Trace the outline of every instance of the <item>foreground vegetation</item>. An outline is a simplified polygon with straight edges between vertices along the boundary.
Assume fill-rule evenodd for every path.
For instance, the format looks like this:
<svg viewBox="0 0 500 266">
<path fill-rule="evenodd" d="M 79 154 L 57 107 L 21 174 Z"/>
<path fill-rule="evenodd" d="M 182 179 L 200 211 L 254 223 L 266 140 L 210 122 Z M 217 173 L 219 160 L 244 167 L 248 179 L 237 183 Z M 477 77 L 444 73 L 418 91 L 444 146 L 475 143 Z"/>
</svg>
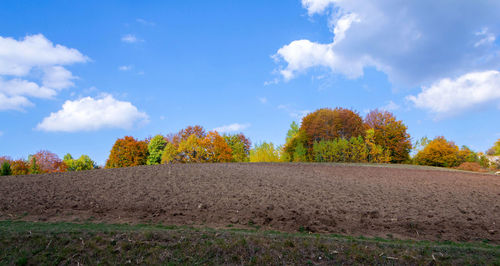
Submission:
<svg viewBox="0 0 500 266">
<path fill-rule="evenodd" d="M 389 264 L 500 264 L 500 246 L 483 243 L 464 243 L 417 241 L 314 234 L 302 231 L 297 233 L 284 233 L 271 231 L 232 229 L 229 224 L 226 229 L 217 229 L 152 225 L 128 225 L 57 223 L 47 223 L 16 221 L 0 221 L 0 264 L 15 264 L 19 265 L 34 264 L 158 264 L 162 263 L 177 264 L 328 264 L 336 263 Z"/>
</svg>

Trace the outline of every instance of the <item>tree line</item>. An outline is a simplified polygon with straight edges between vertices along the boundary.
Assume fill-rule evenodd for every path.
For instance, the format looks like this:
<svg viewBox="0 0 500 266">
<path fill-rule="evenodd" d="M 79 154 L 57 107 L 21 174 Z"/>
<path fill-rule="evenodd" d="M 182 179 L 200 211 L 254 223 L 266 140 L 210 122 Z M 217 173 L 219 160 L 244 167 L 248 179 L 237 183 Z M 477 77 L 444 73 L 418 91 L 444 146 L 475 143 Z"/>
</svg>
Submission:
<svg viewBox="0 0 500 266">
<path fill-rule="evenodd" d="M 175 163 L 261 162 L 337 162 L 414 164 L 444 167 L 453 167 L 467 170 L 496 169 L 500 168 L 500 162 L 491 160 L 492 156 L 500 156 L 500 138 L 486 154 L 474 152 L 466 146 L 459 147 L 453 142 L 439 136 L 431 140 L 425 137 L 413 143 L 405 124 L 388 111 L 373 110 L 363 118 L 354 110 L 337 107 L 319 109 L 305 116 L 299 124 L 292 122 L 286 136 L 285 145 L 279 146 L 265 142 L 257 144 L 252 148 L 250 140 L 242 133 L 221 135 L 215 131 L 206 132 L 202 126 L 189 126 L 174 134 L 158 135 L 140 141 L 129 135 L 116 140 L 104 167 L 109 168 Z M 8 157 L 0 157 L 0 175 L 18 175 L 88 170 L 100 168 L 88 155 L 81 155 L 78 159 L 74 159 L 71 154 L 66 154 L 62 160 L 51 151 L 42 150 L 24 159 L 13 160 Z M 413 157 L 410 151 L 414 151 Z"/>
</svg>

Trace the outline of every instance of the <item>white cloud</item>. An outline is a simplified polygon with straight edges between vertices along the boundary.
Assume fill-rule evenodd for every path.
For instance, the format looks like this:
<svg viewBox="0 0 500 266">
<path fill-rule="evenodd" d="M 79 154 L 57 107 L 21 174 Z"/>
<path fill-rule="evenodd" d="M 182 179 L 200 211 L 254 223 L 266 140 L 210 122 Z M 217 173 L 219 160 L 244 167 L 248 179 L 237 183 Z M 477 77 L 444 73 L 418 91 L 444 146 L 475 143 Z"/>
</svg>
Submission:
<svg viewBox="0 0 500 266">
<path fill-rule="evenodd" d="M 226 125 L 219 127 L 212 129 L 217 132 L 220 133 L 239 132 L 243 130 L 244 130 L 250 126 L 250 124 L 245 124 L 233 123 L 235 124 Z"/>
<path fill-rule="evenodd" d="M 127 34 L 127 35 L 122 36 L 121 41 L 124 42 L 129 43 L 133 43 L 142 42 L 143 40 L 137 38 L 135 35 L 131 34 Z"/>
<path fill-rule="evenodd" d="M 429 87 L 424 87 L 421 93 L 416 96 L 408 96 L 407 99 L 415 104 L 416 107 L 428 110 L 440 116 L 445 116 L 459 113 L 478 105 L 483 105 L 490 102 L 500 103 L 500 71 L 473 72 L 463 75 L 455 79 L 446 78 L 434 83 Z"/>
<path fill-rule="evenodd" d="M 286 105 L 282 104 L 280 105 L 278 105 L 277 108 L 285 111 L 293 118 L 299 121 L 301 121 L 303 117 L 304 117 L 312 111 L 308 110 L 298 110 L 290 107 L 290 105 Z"/>
<path fill-rule="evenodd" d="M 319 43 L 312 40 L 297 40 L 285 45 L 273 57 L 284 62 L 279 72 L 285 80 L 289 80 L 312 67 L 325 67 L 334 73 L 353 78 L 362 77 L 364 68 L 373 67 L 384 72 L 395 86 L 408 88 L 430 84 L 442 78 L 456 76 L 471 72 L 498 69 L 500 65 L 500 46 L 494 42 L 500 33 L 500 21 L 497 17 L 500 12 L 500 1 L 428 1 L 414 0 L 410 1 L 380 0 L 365 1 L 359 0 L 302 0 L 302 4 L 307 10 L 309 15 L 320 14 L 328 14 L 333 38 L 331 43 Z"/>
<path fill-rule="evenodd" d="M 151 21 L 144 20 L 144 19 L 139 18 L 135 20 L 137 21 L 137 22 L 143 25 L 150 26 L 154 26 L 157 24 Z"/>
<path fill-rule="evenodd" d="M 380 109 L 382 110 L 391 112 L 392 111 L 398 110 L 400 107 L 399 105 L 395 103 L 391 100 L 392 101 L 388 101 L 390 102 L 384 106 L 383 105 Z"/>
<path fill-rule="evenodd" d="M 51 66 L 44 69 L 45 73 L 42 82 L 45 87 L 57 89 L 61 89 L 68 88 L 74 86 L 74 83 L 70 80 L 75 79 L 71 72 L 60 66 Z"/>
<path fill-rule="evenodd" d="M 261 103 L 264 104 L 268 102 L 268 99 L 265 97 L 261 97 L 259 98 L 258 98 Z"/>
<path fill-rule="evenodd" d="M 480 37 L 481 39 L 477 41 L 474 45 L 474 47 L 478 47 L 482 45 L 485 45 L 492 44 L 496 39 L 495 35 L 489 32 L 487 28 L 485 28 L 478 32 L 476 32 L 476 35 Z"/>
<path fill-rule="evenodd" d="M 121 71 L 128 71 L 132 69 L 132 66 L 130 65 L 122 65 L 124 66 L 120 66 L 117 68 Z"/>
<path fill-rule="evenodd" d="M 138 123 L 149 121 L 146 113 L 140 111 L 129 102 L 121 101 L 115 99 L 110 95 L 104 95 L 99 98 L 86 97 L 73 101 L 68 100 L 63 104 L 62 109 L 55 113 L 51 113 L 48 117 L 44 118 L 42 122 L 37 125 L 37 130 L 50 131 L 74 132 L 81 131 L 93 131 L 105 128 L 118 128 L 129 129 Z"/>
<path fill-rule="evenodd" d="M 90 59 L 77 50 L 57 44 L 55 45 L 47 39 L 41 34 L 36 35 L 30 35 L 19 41 L 9 37 L 0 37 L 0 100 L 2 104 L 0 110 L 23 110 L 24 107 L 33 106 L 27 97 L 42 98 L 51 98 L 55 96 L 59 90 L 71 87 L 75 84 L 71 81 L 75 78 L 72 73 L 62 66 L 86 62 Z"/>
<path fill-rule="evenodd" d="M 339 2 L 339 0 L 302 0 L 302 5 L 308 10 L 308 14 L 311 15 L 318 13 L 323 13 L 327 7 L 337 2 Z"/>
<path fill-rule="evenodd" d="M 10 97 L 0 93 L 0 111 L 5 110 L 15 110 L 22 111 L 24 107 L 29 107 L 34 105 L 25 97 L 21 96 L 12 96 Z"/>
</svg>

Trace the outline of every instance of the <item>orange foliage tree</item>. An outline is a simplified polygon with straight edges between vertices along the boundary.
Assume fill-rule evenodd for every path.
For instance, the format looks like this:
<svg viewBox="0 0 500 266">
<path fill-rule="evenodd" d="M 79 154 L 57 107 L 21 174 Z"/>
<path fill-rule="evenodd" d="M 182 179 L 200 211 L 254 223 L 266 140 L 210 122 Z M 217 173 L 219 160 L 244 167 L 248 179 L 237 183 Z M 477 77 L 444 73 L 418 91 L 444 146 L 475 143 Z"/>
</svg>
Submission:
<svg viewBox="0 0 500 266">
<path fill-rule="evenodd" d="M 21 159 L 19 159 L 11 162 L 11 166 L 12 174 L 15 175 L 25 175 L 29 174 L 29 164 L 25 161 Z"/>
<path fill-rule="evenodd" d="M 193 133 L 179 143 L 177 150 L 178 157 L 178 161 L 186 163 L 195 162 L 230 162 L 232 159 L 232 150 L 224 138 L 214 131 L 209 133 L 203 137 L 199 137 L 200 134 Z M 176 160 L 172 160 L 173 163 Z"/>
<path fill-rule="evenodd" d="M 441 136 L 437 137 L 428 144 L 421 150 L 417 154 L 415 157 L 416 162 L 421 165 L 437 166 L 444 167 L 453 167 L 458 165 L 461 163 L 459 157 L 459 149 L 455 143 L 447 140 Z"/>
<path fill-rule="evenodd" d="M 45 173 L 64 172 L 67 171 L 67 165 L 55 154 L 49 151 L 46 150 L 42 150 L 30 156 L 30 161 L 34 158 L 36 159 L 36 163 L 40 168 L 40 172 Z"/>
<path fill-rule="evenodd" d="M 352 137 L 364 136 L 365 132 L 363 121 L 359 114 L 349 109 L 339 108 L 332 109 L 328 108 L 323 108 L 309 114 L 303 118 L 299 131 L 304 131 L 307 140 L 306 145 L 310 155 L 312 151 L 313 144 L 322 140 L 332 140 L 340 138 L 349 139 Z"/>
<path fill-rule="evenodd" d="M 195 135 L 198 138 L 204 138 L 206 135 L 204 128 L 198 125 L 194 125 L 196 126 L 189 126 L 184 129 L 181 130 L 176 134 L 170 137 L 169 140 L 171 142 L 175 145 L 177 146 L 183 141 L 187 140 L 191 135 Z"/>
<path fill-rule="evenodd" d="M 400 163 L 409 160 L 409 155 L 412 147 L 410 135 L 407 132 L 407 128 L 401 121 L 396 119 L 392 113 L 385 111 L 374 110 L 366 115 L 365 120 L 366 126 L 374 130 L 374 138 L 375 144 L 380 145 L 385 150 L 389 151 L 392 163 Z"/>
<path fill-rule="evenodd" d="M 121 139 L 117 139 L 111 150 L 110 155 L 106 163 L 105 168 L 113 168 L 134 166 L 141 165 L 145 165 L 147 161 L 148 153 L 148 145 L 146 141 L 140 141 L 130 136 L 126 136 Z"/>
<path fill-rule="evenodd" d="M 206 154 L 206 160 L 210 162 L 230 162 L 232 159 L 232 150 L 224 138 L 215 131 L 210 131 L 206 137 L 201 140 L 201 146 L 205 148 Z"/>
</svg>

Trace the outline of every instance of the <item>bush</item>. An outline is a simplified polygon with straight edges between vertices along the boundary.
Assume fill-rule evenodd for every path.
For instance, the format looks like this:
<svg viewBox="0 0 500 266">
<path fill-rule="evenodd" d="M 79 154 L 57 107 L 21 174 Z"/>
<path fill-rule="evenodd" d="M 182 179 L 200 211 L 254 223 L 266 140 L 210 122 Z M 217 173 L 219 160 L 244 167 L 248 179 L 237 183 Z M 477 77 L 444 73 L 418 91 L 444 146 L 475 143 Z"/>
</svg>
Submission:
<svg viewBox="0 0 500 266">
<path fill-rule="evenodd" d="M 153 138 L 152 138 L 148 145 L 148 151 L 149 155 L 147 160 L 147 164 L 149 165 L 153 165 L 161 163 L 161 159 L 163 152 L 164 149 L 167 143 L 167 142 L 162 135 L 157 135 Z"/>
<path fill-rule="evenodd" d="M 148 157 L 148 144 L 144 141 L 139 141 L 134 138 L 130 136 L 125 136 L 124 138 L 116 140 L 115 144 L 114 144 L 109 157 L 106 163 L 106 168 L 113 168 L 134 166 L 141 165 L 145 165 Z"/>
<path fill-rule="evenodd" d="M 333 140 L 324 140 L 317 142 L 313 145 L 313 150 L 314 160 L 317 162 L 367 162 L 368 151 L 367 147 L 362 137 L 358 136 L 359 137 L 352 137 L 348 140 L 341 138 Z"/>
<path fill-rule="evenodd" d="M 486 172 L 488 170 L 483 169 L 479 163 L 475 162 L 465 162 L 456 167 L 456 169 L 468 171 L 482 172 Z"/>
<path fill-rule="evenodd" d="M 275 147 L 273 143 L 271 143 L 263 142 L 263 143 L 255 145 L 254 150 L 253 148 L 250 152 L 250 162 L 280 162 L 280 147 Z"/>
<path fill-rule="evenodd" d="M 459 159 L 459 150 L 457 146 L 451 141 L 447 141 L 444 137 L 440 136 L 431 141 L 427 146 L 417 153 L 415 160 L 417 164 L 423 165 L 445 167 L 453 167 L 458 165 L 461 163 Z"/>
</svg>

